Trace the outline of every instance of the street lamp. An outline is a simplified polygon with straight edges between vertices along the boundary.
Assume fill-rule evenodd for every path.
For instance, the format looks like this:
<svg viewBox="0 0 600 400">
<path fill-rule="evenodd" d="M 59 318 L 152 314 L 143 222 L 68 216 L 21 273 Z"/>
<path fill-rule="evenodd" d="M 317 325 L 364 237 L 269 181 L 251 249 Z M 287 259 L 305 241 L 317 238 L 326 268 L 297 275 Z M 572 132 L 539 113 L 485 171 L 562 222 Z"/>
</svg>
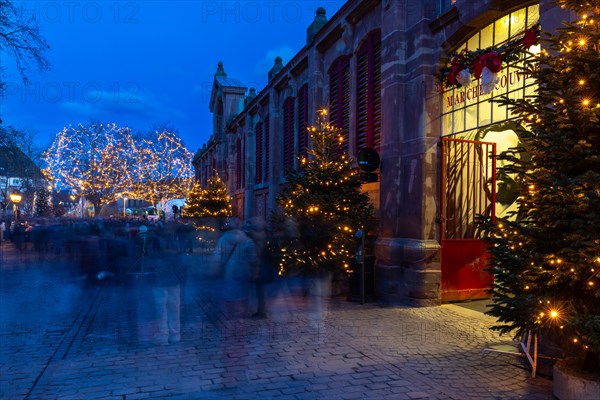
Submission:
<svg viewBox="0 0 600 400">
<path fill-rule="evenodd" d="M 126 207 L 127 197 L 124 197 L 123 200 L 123 216 L 126 217 Z"/>
<path fill-rule="evenodd" d="M 16 221 L 18 218 L 18 204 L 21 202 L 22 198 L 21 194 L 18 192 L 14 192 L 9 195 L 9 196 L 13 204 L 13 213 Z"/>
</svg>

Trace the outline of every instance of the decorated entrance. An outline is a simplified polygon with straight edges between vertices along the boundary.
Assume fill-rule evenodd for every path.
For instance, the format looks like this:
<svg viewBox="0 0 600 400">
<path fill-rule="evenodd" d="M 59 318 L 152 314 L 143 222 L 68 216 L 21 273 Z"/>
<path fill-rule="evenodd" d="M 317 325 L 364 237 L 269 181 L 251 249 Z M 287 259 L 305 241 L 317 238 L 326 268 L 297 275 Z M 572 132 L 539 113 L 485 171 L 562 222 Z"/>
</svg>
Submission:
<svg viewBox="0 0 600 400">
<path fill-rule="evenodd" d="M 525 98 L 536 92 L 536 83 L 520 70 L 523 60 L 541 51 L 538 42 L 539 6 L 535 4 L 512 11 L 475 33 L 459 46 L 440 74 L 442 158 L 440 171 L 441 179 L 440 207 L 441 281 L 441 299 L 446 302 L 490 297 L 486 292 L 492 283 L 492 276 L 487 270 L 489 258 L 476 223 L 477 215 L 493 218 L 515 218 L 517 207 L 516 196 L 518 185 L 514 175 L 509 173 L 496 174 L 496 163 L 507 163 L 506 158 L 495 156 L 509 154 L 513 157 L 528 157 L 520 135 L 519 115 L 514 115 L 506 105 L 495 100 L 503 96 L 513 99 Z"/>
<path fill-rule="evenodd" d="M 496 199 L 496 162 L 495 157 L 496 143 L 460 139 L 442 138 L 441 227 L 441 300 L 446 302 L 470 299 L 479 299 L 489 297 L 486 293 L 492 282 L 492 276 L 488 271 L 488 255 L 476 224 L 478 214 L 494 218 Z"/>
</svg>

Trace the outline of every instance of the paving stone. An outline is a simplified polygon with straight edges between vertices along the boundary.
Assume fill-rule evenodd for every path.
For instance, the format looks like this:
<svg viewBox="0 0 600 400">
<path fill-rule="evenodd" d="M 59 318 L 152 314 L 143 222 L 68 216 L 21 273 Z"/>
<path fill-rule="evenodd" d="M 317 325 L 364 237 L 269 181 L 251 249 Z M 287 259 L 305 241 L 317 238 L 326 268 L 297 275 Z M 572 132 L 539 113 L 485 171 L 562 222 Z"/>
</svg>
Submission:
<svg viewBox="0 0 600 400">
<path fill-rule="evenodd" d="M 200 276 L 190 277 L 182 293 L 182 340 L 178 344 L 156 347 L 149 340 L 153 331 L 151 295 L 138 293 L 146 302 L 128 310 L 123 307 L 124 289 L 109 285 L 87 289 L 58 276 L 54 265 L 39 265 L 30 261 L 18 274 L 3 270 L 3 286 L 11 288 L 10 292 L 0 291 L 2 311 L 13 305 L 27 309 L 27 320 L 17 319 L 16 315 L 0 312 L 0 395 L 4 398 L 23 398 L 31 391 L 29 398 L 118 399 L 262 399 L 369 398 L 402 400 L 425 399 L 473 399 L 491 400 L 519 398 L 537 400 L 553 399 L 551 381 L 542 377 L 531 380 L 521 358 L 480 352 L 490 343 L 507 341 L 488 329 L 495 321 L 482 314 L 457 312 L 457 306 L 415 308 L 369 303 L 362 305 L 333 298 L 328 303 L 328 316 L 318 331 L 308 328 L 308 303 L 305 297 L 287 292 L 274 303 L 268 320 L 234 320 L 221 313 L 221 306 L 210 293 L 214 293 L 213 283 Z M 50 304 L 64 304 L 65 312 L 57 313 Z M 133 343 L 123 342 L 126 336 L 135 338 Z M 69 295 L 69 306 L 62 298 Z"/>
</svg>

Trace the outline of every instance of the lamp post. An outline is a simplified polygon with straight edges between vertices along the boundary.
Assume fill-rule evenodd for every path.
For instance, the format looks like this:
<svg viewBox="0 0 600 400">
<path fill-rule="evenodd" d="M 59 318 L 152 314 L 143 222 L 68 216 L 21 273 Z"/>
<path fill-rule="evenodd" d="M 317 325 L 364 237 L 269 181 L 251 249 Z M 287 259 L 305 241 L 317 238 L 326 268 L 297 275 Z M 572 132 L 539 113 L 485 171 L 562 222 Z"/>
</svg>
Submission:
<svg viewBox="0 0 600 400">
<path fill-rule="evenodd" d="M 13 204 L 13 213 L 15 221 L 18 219 L 18 204 L 21 202 L 22 198 L 21 194 L 17 192 L 12 192 L 9 196 Z"/>
<path fill-rule="evenodd" d="M 126 207 L 127 197 L 124 197 L 123 200 L 123 215 L 125 219 L 126 216 Z"/>
</svg>

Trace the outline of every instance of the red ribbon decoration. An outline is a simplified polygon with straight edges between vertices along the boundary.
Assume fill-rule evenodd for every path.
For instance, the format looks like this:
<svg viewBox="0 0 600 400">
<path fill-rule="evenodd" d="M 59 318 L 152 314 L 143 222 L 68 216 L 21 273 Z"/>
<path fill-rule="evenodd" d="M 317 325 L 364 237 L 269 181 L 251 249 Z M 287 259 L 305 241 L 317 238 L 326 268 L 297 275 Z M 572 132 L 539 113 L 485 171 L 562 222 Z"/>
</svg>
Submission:
<svg viewBox="0 0 600 400">
<path fill-rule="evenodd" d="M 532 28 L 534 29 L 526 29 L 524 37 L 521 42 L 526 49 L 528 49 L 533 45 L 538 43 L 539 41 L 539 37 L 538 32 L 536 28 Z"/>
<path fill-rule="evenodd" d="M 452 85 L 457 85 L 458 83 L 456 77 L 462 70 L 466 68 L 462 63 L 464 56 L 463 58 L 464 49 L 460 54 L 456 55 L 452 60 L 449 73 L 447 74 L 448 83 Z"/>
<path fill-rule="evenodd" d="M 479 79 L 484 67 L 486 67 L 491 71 L 489 72 L 498 73 L 501 69 L 502 58 L 500 54 L 495 51 L 491 51 L 484 54 L 477 59 L 474 64 L 474 75 L 475 79 Z"/>
</svg>

